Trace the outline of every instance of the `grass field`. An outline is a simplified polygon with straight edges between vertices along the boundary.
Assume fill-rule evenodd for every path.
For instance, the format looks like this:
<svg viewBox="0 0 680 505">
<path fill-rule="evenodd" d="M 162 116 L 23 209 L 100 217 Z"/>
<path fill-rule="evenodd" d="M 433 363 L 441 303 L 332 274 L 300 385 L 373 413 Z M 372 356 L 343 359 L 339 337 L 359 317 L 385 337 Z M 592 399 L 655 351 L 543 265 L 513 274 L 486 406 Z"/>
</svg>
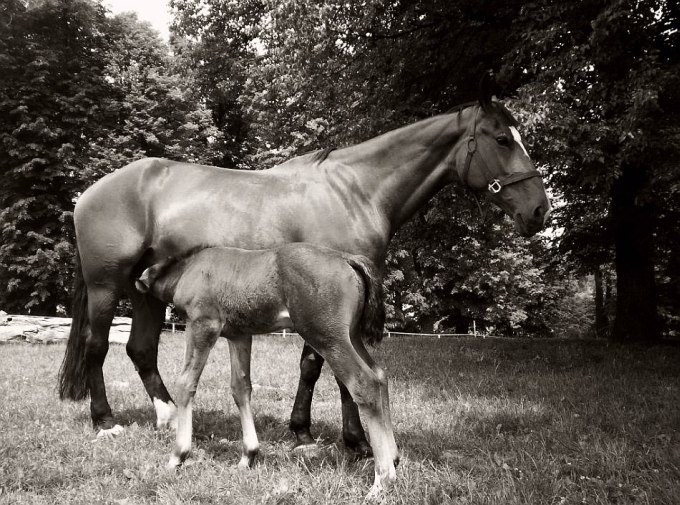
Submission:
<svg viewBox="0 0 680 505">
<path fill-rule="evenodd" d="M 395 338 L 385 341 L 375 353 L 389 372 L 395 436 L 402 452 L 397 484 L 387 503 L 554 504 L 680 504 L 680 348 L 667 346 L 626 348 L 579 342 Z M 294 504 L 359 504 L 373 481 L 373 461 L 356 461 L 342 448 L 339 394 L 328 369 L 319 382 L 313 407 L 313 430 L 324 448 L 315 455 L 303 457 L 293 453 L 287 423 L 297 383 L 300 341 L 299 337 L 256 337 L 253 355 L 253 404 L 262 453 L 258 467 L 241 473 L 235 467 L 240 455 L 240 424 L 229 390 L 228 347 L 222 340 L 214 350 L 199 387 L 194 413 L 194 453 L 177 475 L 164 471 L 174 435 L 153 428 L 154 410 L 122 346 L 112 344 L 105 367 L 109 399 L 117 419 L 128 426 L 125 434 L 111 441 L 97 441 L 89 423 L 89 403 L 59 403 L 55 391 L 56 375 L 65 346 L 5 345 L 0 348 L 0 503 L 51 504 L 241 503 Z M 183 337 L 165 334 L 160 349 L 160 368 L 172 393 L 183 351 Z"/>
</svg>

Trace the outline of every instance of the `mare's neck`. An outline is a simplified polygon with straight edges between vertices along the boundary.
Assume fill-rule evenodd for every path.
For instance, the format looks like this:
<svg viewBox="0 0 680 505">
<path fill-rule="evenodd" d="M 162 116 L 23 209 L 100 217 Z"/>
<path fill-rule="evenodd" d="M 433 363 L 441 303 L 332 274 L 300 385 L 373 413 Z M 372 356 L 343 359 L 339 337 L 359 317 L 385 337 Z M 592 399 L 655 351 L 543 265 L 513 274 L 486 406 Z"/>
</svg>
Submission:
<svg viewBox="0 0 680 505">
<path fill-rule="evenodd" d="M 441 115 L 406 126 L 354 146 L 331 153 L 329 158 L 337 163 L 338 170 L 351 171 L 358 186 L 367 199 L 389 224 L 390 237 L 419 209 L 441 189 L 456 179 L 456 160 L 461 158 L 456 155 L 465 145 L 464 139 L 475 108 L 469 108 L 459 113 Z"/>
</svg>

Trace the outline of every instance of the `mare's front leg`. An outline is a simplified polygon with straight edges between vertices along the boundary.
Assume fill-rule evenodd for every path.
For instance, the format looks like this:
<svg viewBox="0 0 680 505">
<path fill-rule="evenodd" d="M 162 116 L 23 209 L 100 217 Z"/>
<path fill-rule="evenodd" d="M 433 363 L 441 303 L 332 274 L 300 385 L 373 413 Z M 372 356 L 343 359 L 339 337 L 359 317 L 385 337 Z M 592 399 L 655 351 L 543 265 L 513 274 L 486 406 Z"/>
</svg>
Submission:
<svg viewBox="0 0 680 505">
<path fill-rule="evenodd" d="M 252 388 L 250 376 L 250 368 L 252 341 L 252 335 L 231 338 L 228 340 L 230 352 L 231 374 L 231 385 L 232 395 L 239 410 L 240 419 L 242 428 L 242 455 L 237 467 L 244 469 L 254 466 L 259 451 L 259 445 L 250 404 Z"/>
<path fill-rule="evenodd" d="M 179 466 L 186 458 L 191 451 L 192 428 L 192 405 L 199 380 L 208 358 L 210 352 L 220 334 L 221 325 L 216 321 L 208 319 L 191 320 L 187 326 L 186 335 L 185 362 L 183 370 L 177 382 L 178 390 L 178 405 L 176 442 L 174 450 L 167 465 L 170 470 Z"/>
<path fill-rule="evenodd" d="M 156 427 L 176 427 L 176 407 L 160 375 L 158 368 L 158 348 L 160 334 L 164 320 L 166 304 L 150 295 L 140 293 L 133 289 L 130 293 L 133 309 L 132 326 L 130 336 L 126 348 L 127 353 L 133 363 L 156 410 Z"/>
<path fill-rule="evenodd" d="M 305 343 L 302 352 L 300 363 L 300 379 L 289 425 L 296 437 L 296 449 L 308 447 L 317 445 L 311 434 L 311 404 L 315 385 L 320 375 L 324 360 L 312 347 Z M 371 449 L 360 421 L 358 409 L 349 392 L 342 382 L 338 380 L 342 404 L 343 436 L 344 442 L 347 448 L 355 452 L 360 456 L 367 457 L 371 455 Z"/>
</svg>

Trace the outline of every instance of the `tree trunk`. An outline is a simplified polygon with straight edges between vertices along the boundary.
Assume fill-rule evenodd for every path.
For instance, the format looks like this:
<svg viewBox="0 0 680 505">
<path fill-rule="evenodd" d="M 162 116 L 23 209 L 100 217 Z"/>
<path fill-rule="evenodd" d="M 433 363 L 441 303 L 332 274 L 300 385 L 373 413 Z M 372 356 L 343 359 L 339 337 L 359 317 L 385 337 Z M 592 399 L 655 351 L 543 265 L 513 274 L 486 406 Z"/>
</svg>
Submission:
<svg viewBox="0 0 680 505">
<path fill-rule="evenodd" d="M 607 336 L 608 322 L 607 316 L 605 311 L 605 307 L 603 283 L 602 267 L 598 265 L 595 270 L 594 276 L 595 288 L 595 333 L 598 338 L 602 338 Z"/>
<path fill-rule="evenodd" d="M 611 214 L 613 227 L 616 258 L 617 292 L 615 320 L 611 336 L 612 340 L 624 342 L 637 341 L 653 341 L 659 339 L 660 335 L 653 257 L 653 229 L 654 221 L 651 208 L 647 205 L 641 205 L 637 200 L 647 179 L 644 171 L 636 167 L 624 169 L 622 174 L 613 187 Z"/>
<path fill-rule="evenodd" d="M 433 314 L 427 314 L 429 315 L 424 315 L 419 318 L 419 323 L 420 331 L 424 333 L 434 333 L 434 326 L 438 319 L 439 319 L 437 315 Z"/>
<path fill-rule="evenodd" d="M 468 317 L 460 316 L 455 319 L 454 329 L 456 334 L 468 334 L 470 330 L 469 325 L 470 327 L 470 321 Z"/>
</svg>

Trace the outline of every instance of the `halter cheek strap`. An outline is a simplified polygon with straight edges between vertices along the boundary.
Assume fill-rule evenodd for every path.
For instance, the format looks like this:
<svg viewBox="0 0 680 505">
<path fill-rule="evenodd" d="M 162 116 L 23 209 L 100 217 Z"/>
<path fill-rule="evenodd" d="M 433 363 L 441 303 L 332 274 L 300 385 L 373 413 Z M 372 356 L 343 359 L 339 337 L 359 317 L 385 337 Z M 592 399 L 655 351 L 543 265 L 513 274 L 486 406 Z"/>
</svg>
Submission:
<svg viewBox="0 0 680 505">
<path fill-rule="evenodd" d="M 491 193 L 496 194 L 500 192 L 504 186 L 514 184 L 523 180 L 535 177 L 541 177 L 540 173 L 536 170 L 524 172 L 516 172 L 500 177 L 495 177 L 491 175 L 481 154 L 479 157 L 481 162 L 480 166 L 486 178 L 489 182 L 487 188 Z M 473 124 L 472 132 L 467 141 L 467 152 L 462 175 L 462 180 L 465 185 L 469 186 L 468 177 L 472 158 L 477 149 L 477 141 L 475 136 L 477 119 L 480 108 L 476 111 Z"/>
</svg>

